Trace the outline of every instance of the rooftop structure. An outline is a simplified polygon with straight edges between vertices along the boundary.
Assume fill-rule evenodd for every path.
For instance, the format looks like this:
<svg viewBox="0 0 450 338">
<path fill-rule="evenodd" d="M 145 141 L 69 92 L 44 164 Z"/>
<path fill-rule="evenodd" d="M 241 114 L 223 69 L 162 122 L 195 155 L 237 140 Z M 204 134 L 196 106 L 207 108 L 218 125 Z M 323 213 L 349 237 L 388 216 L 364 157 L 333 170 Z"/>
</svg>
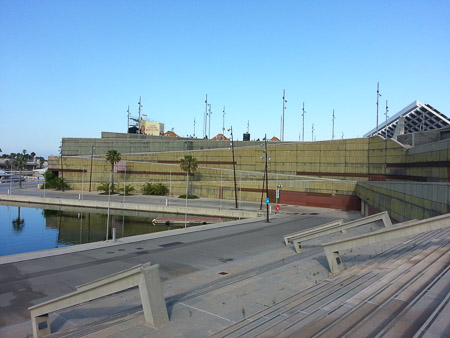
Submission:
<svg viewBox="0 0 450 338">
<path fill-rule="evenodd" d="M 364 135 L 364 137 L 369 137 L 379 135 L 384 137 L 391 138 L 398 134 L 419 132 L 432 130 L 450 126 L 450 119 L 446 116 L 428 104 L 424 104 L 418 101 L 414 101 L 409 105 L 387 120 L 382 123 L 376 128 L 373 129 Z M 405 129 L 401 132 L 396 131 L 396 129 Z"/>
</svg>

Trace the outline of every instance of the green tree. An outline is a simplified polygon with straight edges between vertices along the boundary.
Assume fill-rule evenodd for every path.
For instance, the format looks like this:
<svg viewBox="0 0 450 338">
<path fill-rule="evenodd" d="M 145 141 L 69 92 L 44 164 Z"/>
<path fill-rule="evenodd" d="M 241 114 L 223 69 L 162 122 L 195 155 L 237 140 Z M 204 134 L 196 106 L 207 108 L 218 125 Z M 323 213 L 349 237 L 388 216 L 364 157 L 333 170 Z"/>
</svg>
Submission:
<svg viewBox="0 0 450 338">
<path fill-rule="evenodd" d="M 106 159 L 111 165 L 111 185 L 112 193 L 114 193 L 114 187 L 115 189 L 114 182 L 114 168 L 115 164 L 119 162 L 121 159 L 121 155 L 118 151 L 113 149 L 114 150 L 109 150 L 106 155 Z"/>
<path fill-rule="evenodd" d="M 17 169 L 19 170 L 19 187 L 21 190 L 22 186 L 22 170 L 25 169 L 26 165 L 26 159 L 25 154 L 26 156 L 26 150 L 23 150 L 23 153 L 18 153 L 13 162 L 13 166 Z"/>
<path fill-rule="evenodd" d="M 186 172 L 187 178 L 187 194 L 190 195 L 189 176 L 192 174 L 197 170 L 198 166 L 198 162 L 196 158 L 195 158 L 191 155 L 185 155 L 184 158 L 180 159 L 180 167 L 182 170 Z"/>
</svg>

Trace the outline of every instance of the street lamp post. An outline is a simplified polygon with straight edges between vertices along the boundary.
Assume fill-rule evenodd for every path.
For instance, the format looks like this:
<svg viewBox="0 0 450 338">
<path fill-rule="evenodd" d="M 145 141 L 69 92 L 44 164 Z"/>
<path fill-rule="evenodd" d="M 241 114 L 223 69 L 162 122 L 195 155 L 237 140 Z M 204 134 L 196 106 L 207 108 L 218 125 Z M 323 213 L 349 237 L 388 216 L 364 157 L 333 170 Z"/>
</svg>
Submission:
<svg viewBox="0 0 450 338">
<path fill-rule="evenodd" d="M 89 192 L 91 192 L 92 175 L 92 170 L 93 158 L 95 147 L 96 146 L 92 146 L 91 150 L 91 154 L 90 171 L 90 175 L 89 188 Z"/>
<path fill-rule="evenodd" d="M 237 194 L 236 174 L 235 163 L 234 144 L 233 138 L 232 125 L 229 130 L 231 133 L 231 148 L 232 152 L 233 168 L 234 179 L 235 201 L 235 205 L 236 209 L 238 209 Z"/>
<path fill-rule="evenodd" d="M 268 161 L 267 142 L 267 137 L 265 134 L 265 168 L 266 186 L 266 199 L 268 199 Z M 266 203 L 266 222 L 269 223 L 269 203 Z"/>
</svg>

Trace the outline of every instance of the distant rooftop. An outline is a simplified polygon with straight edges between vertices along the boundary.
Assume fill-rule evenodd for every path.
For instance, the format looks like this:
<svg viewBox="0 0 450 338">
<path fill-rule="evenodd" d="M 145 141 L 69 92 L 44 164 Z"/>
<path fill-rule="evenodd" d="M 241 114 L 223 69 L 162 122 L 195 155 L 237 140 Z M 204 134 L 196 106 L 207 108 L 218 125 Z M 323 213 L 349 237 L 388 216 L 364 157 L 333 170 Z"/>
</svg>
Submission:
<svg viewBox="0 0 450 338">
<path fill-rule="evenodd" d="M 393 138 L 396 127 L 400 117 L 404 117 L 405 121 L 404 130 L 405 134 L 423 131 L 427 131 L 450 126 L 450 122 L 449 118 L 428 104 L 424 104 L 418 101 L 415 101 L 409 105 L 387 120 L 387 124 L 384 120 L 378 127 L 378 133 L 376 127 L 364 135 L 364 137 L 369 137 L 377 135 L 385 137 L 387 132 L 387 138 Z"/>
</svg>

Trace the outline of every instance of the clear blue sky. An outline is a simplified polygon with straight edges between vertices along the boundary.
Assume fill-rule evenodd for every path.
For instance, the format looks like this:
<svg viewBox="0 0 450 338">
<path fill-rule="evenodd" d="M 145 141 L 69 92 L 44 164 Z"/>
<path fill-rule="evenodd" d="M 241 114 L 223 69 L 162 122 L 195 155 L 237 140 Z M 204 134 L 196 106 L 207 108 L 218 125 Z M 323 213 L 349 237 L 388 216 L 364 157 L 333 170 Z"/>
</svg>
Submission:
<svg viewBox="0 0 450 338">
<path fill-rule="evenodd" d="M 235 138 L 241 139 L 249 120 L 251 138 L 280 136 L 280 119 L 282 111 L 282 90 L 286 90 L 285 140 L 298 140 L 301 129 L 301 104 L 306 102 L 305 141 L 311 141 L 311 128 L 314 123 L 316 141 L 331 139 L 333 108 L 336 114 L 335 137 L 359 137 L 376 125 L 376 84 L 380 81 L 380 120 L 384 120 L 385 99 L 389 101 L 391 116 L 415 100 L 430 104 L 450 117 L 450 1 L 274 1 L 193 1 L 55 1 L 0 0 L 0 148 L 7 153 L 28 149 L 44 156 L 56 154 L 62 137 L 100 137 L 101 131 L 126 132 L 127 106 L 136 115 L 138 98 L 142 96 L 143 112 L 152 120 L 161 122 L 181 136 L 194 134 L 194 117 L 196 121 L 195 135 L 202 137 L 205 93 L 212 105 L 211 136 L 222 131 L 222 108 L 226 106 L 225 125 L 233 127 Z"/>
</svg>

